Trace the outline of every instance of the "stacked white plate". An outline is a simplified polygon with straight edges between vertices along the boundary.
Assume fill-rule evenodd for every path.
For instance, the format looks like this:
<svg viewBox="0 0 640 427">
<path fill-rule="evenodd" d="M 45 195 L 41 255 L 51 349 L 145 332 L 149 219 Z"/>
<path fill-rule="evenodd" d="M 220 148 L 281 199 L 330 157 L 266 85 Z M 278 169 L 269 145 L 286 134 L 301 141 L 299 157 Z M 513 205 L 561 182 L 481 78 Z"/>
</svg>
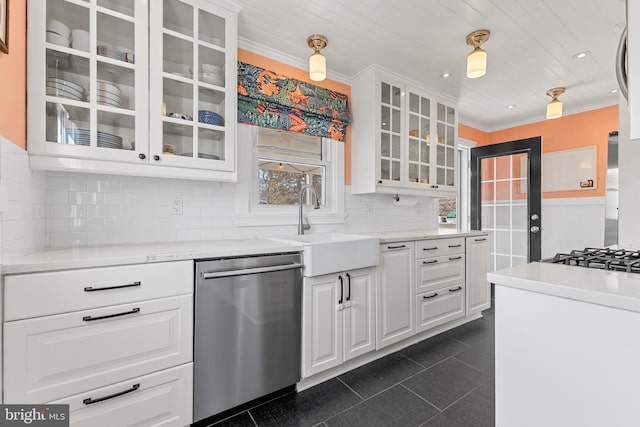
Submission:
<svg viewBox="0 0 640 427">
<path fill-rule="evenodd" d="M 71 31 L 71 46 L 72 48 L 88 52 L 89 50 L 89 32 L 81 29 L 75 29 Z"/>
<path fill-rule="evenodd" d="M 53 32 L 47 31 L 46 34 L 46 42 L 66 47 L 69 47 L 69 39 L 59 35 L 58 34 Z"/>
<path fill-rule="evenodd" d="M 105 44 L 97 46 L 97 54 L 102 56 L 121 61 L 123 60 L 123 52 L 120 50 L 110 45 Z"/>
<path fill-rule="evenodd" d="M 61 22 L 54 19 L 48 19 L 46 26 L 46 41 L 52 43 L 68 47 L 71 31 L 66 25 Z"/>
<path fill-rule="evenodd" d="M 73 99 L 78 101 L 82 101 L 84 96 L 84 88 L 80 85 L 63 79 L 51 77 L 47 79 L 46 86 L 46 94 L 66 98 Z"/>
<path fill-rule="evenodd" d="M 220 157 L 216 155 L 204 153 L 198 153 L 198 157 L 202 159 L 219 160 L 220 160 Z M 190 157 L 194 157 L 193 153 L 188 152 L 179 154 L 181 156 Z"/>
<path fill-rule="evenodd" d="M 67 143 L 77 145 L 90 146 L 90 129 L 72 128 L 64 128 L 67 136 Z M 122 149 L 123 147 L 122 138 L 116 135 L 101 131 L 97 131 L 97 146 L 103 148 Z"/>
<path fill-rule="evenodd" d="M 199 72 L 200 80 L 206 83 L 218 85 L 222 85 L 224 81 L 224 69 L 220 66 L 213 64 L 201 64 L 202 72 Z"/>
<path fill-rule="evenodd" d="M 97 80 L 97 84 L 96 88 L 97 94 L 96 102 L 100 104 L 107 105 L 120 108 L 122 105 L 122 94 L 120 89 L 114 84 L 110 82 L 102 80 Z M 87 96 L 87 102 L 91 99 Z"/>
</svg>

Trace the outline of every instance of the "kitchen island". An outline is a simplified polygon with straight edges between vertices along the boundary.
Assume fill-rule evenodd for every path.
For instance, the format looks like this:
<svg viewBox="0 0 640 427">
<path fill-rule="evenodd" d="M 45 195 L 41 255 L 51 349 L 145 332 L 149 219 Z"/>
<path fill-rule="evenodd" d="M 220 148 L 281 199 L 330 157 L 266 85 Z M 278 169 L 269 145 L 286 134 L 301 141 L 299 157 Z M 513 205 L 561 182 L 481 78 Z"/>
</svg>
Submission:
<svg viewBox="0 0 640 427">
<path fill-rule="evenodd" d="M 640 389 L 640 306 L 640 275 L 631 273 L 589 269 L 573 266 L 544 263 L 534 263 L 488 273 L 488 280 L 495 284 L 496 320 L 496 427 L 517 426 L 521 427 L 536 426 L 640 426 L 640 412 L 637 408 Z"/>
</svg>

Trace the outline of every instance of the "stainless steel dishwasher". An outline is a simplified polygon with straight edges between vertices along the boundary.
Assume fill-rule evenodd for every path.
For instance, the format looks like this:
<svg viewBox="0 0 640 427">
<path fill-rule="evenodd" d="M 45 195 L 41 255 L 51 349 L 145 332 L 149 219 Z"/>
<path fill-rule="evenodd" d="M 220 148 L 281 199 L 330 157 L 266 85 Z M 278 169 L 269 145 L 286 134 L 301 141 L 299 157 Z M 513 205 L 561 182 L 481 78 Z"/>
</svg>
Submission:
<svg viewBox="0 0 640 427">
<path fill-rule="evenodd" d="M 301 328 L 302 272 L 301 254 L 297 253 L 280 254 L 205 260 L 196 262 L 194 359 L 194 418 L 195 422 L 299 382 L 301 370 Z"/>
</svg>

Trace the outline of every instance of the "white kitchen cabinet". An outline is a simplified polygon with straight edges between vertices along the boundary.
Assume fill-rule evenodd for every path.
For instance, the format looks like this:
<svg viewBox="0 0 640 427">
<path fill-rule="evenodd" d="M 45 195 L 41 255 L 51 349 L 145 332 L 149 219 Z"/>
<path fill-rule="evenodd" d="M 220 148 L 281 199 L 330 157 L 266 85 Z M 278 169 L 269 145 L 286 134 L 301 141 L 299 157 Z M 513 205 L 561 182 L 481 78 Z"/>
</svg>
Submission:
<svg viewBox="0 0 640 427">
<path fill-rule="evenodd" d="M 415 292 L 414 279 L 414 242 L 399 242 L 379 245 L 381 252 L 379 264 L 376 271 L 376 349 L 380 349 L 394 343 L 405 339 L 413 335 L 416 330 L 415 326 L 414 305 Z"/>
<path fill-rule="evenodd" d="M 461 317 L 465 316 L 465 285 L 462 283 L 456 286 L 442 288 L 416 296 L 417 326 L 417 331 L 421 332 L 448 322 Z"/>
<path fill-rule="evenodd" d="M 64 404 L 69 405 L 70 417 L 70 425 L 76 427 L 98 427 L 158 425 L 180 427 L 190 424 L 192 419 L 193 373 L 192 362 L 180 366 L 132 379 L 51 402 L 53 404 Z"/>
<path fill-rule="evenodd" d="M 467 288 L 466 295 L 467 316 L 477 313 L 489 308 L 491 304 L 490 286 L 487 280 L 487 274 L 489 261 L 488 250 L 488 236 L 478 236 L 476 237 L 466 237 L 466 286 Z"/>
<path fill-rule="evenodd" d="M 456 144 L 457 128 L 457 113 L 452 101 L 439 99 L 418 86 L 409 84 L 402 77 L 375 67 L 370 67 L 355 77 L 352 84 L 354 121 L 352 135 L 352 193 L 357 194 L 378 192 L 382 193 L 443 196 L 455 194 L 457 186 Z"/>
<path fill-rule="evenodd" d="M 164 2 L 105 0 L 87 2 L 67 0 L 46 0 L 46 2 L 30 2 L 28 6 L 28 127 L 27 142 L 32 168 L 38 169 L 198 179 L 235 181 L 235 109 L 236 13 L 205 1 L 170 0 Z M 188 73 L 195 72 L 198 78 L 200 68 L 205 62 L 222 79 L 214 85 L 199 81 Z M 225 120 L 214 125 L 198 123 L 198 110 L 215 111 Z M 163 117 L 163 99 L 170 110 L 166 113 L 185 113 L 193 120 Z"/>
<path fill-rule="evenodd" d="M 375 349 L 374 322 L 374 268 L 369 268 L 309 278 L 304 278 L 303 303 L 303 377 L 307 377 L 330 368 Z"/>
<path fill-rule="evenodd" d="M 640 0 L 627 0 L 627 64 L 628 68 L 627 72 L 628 82 L 628 100 L 630 120 L 630 139 L 635 140 L 640 138 Z"/>
</svg>

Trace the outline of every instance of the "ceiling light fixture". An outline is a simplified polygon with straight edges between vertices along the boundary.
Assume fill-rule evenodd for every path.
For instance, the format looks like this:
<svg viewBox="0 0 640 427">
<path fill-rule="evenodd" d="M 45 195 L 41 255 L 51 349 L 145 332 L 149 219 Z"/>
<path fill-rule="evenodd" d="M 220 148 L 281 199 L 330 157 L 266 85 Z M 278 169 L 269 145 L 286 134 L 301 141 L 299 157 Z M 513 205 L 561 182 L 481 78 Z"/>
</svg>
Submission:
<svg viewBox="0 0 640 427">
<path fill-rule="evenodd" d="M 505 108 L 509 109 L 513 109 L 517 106 L 513 104 L 509 105 Z"/>
<path fill-rule="evenodd" d="M 315 34 L 308 37 L 307 42 L 310 48 L 314 49 L 314 53 L 309 58 L 309 76 L 312 81 L 323 81 L 326 77 L 326 58 L 321 54 L 320 50 L 326 47 L 328 42 L 326 36 Z"/>
<path fill-rule="evenodd" d="M 582 59 L 589 55 L 590 55 L 591 52 L 589 51 L 583 51 L 578 53 L 573 56 L 574 59 Z"/>
<path fill-rule="evenodd" d="M 489 38 L 490 34 L 490 30 L 478 30 L 467 35 L 466 40 L 467 44 L 474 47 L 473 51 L 467 56 L 467 78 L 477 78 L 485 75 L 487 66 L 487 52 L 481 48 L 482 44 L 486 42 Z"/>
<path fill-rule="evenodd" d="M 611 93 L 618 93 L 619 91 L 619 89 L 615 88 L 613 89 L 612 89 L 608 92 Z"/>
<path fill-rule="evenodd" d="M 564 87 L 557 87 L 547 91 L 546 94 L 552 98 L 551 102 L 547 105 L 546 116 L 547 119 L 553 119 L 562 117 L 563 111 L 563 103 L 557 98 L 566 91 Z"/>
<path fill-rule="evenodd" d="M 441 76 L 443 77 L 441 78 L 447 78 L 451 76 L 451 74 L 447 72 L 445 74 L 444 72 Z"/>
</svg>

